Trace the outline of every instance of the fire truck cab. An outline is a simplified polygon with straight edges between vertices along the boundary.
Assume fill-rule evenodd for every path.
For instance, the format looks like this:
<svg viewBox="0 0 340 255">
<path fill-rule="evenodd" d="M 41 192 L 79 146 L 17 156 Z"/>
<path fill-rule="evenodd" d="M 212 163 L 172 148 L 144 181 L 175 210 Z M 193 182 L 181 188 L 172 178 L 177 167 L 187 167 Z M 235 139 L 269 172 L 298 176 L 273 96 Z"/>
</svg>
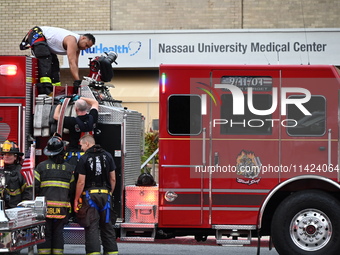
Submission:
<svg viewBox="0 0 340 255">
<path fill-rule="evenodd" d="M 158 228 L 165 228 L 170 234 L 172 229 L 175 236 L 179 229 L 196 234 L 196 239 L 201 240 L 211 234 L 215 235 L 218 244 L 243 244 L 250 243 L 251 237 L 271 236 L 273 244 L 280 254 L 335 254 L 339 246 L 335 233 L 340 231 L 340 223 L 337 213 L 340 209 L 339 194 L 339 71 L 334 66 L 311 66 L 271 65 L 265 66 L 245 65 L 239 66 L 215 65 L 160 65 L 160 104 L 159 181 L 159 217 Z"/>
</svg>

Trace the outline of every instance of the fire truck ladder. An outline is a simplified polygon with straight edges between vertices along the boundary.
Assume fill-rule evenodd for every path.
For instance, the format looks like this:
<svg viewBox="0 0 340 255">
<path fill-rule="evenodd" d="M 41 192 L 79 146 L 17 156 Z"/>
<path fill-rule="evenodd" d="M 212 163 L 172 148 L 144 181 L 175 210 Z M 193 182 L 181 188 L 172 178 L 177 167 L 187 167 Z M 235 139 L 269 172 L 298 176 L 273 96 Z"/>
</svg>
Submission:
<svg viewBox="0 0 340 255">
<path fill-rule="evenodd" d="M 256 225 L 213 225 L 212 228 L 217 230 L 216 231 L 216 243 L 222 245 L 246 245 L 251 243 L 251 231 L 256 229 Z"/>
</svg>

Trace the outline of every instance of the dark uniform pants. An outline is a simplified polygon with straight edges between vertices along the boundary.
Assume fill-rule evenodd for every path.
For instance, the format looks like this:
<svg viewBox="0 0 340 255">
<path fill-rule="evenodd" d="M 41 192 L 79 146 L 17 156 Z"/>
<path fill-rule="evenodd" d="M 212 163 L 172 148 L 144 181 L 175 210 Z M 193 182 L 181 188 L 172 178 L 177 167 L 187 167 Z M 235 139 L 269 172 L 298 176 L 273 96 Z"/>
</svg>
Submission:
<svg viewBox="0 0 340 255">
<path fill-rule="evenodd" d="M 93 202 L 98 206 L 99 210 L 94 207 L 89 207 L 85 217 L 88 217 L 89 226 L 85 228 L 85 247 L 87 255 L 99 255 L 101 250 L 101 245 L 99 237 L 100 236 L 103 247 L 104 253 L 109 255 L 118 254 L 118 249 L 117 245 L 116 240 L 115 230 L 111 220 L 106 223 L 106 210 L 102 211 L 107 203 L 108 199 L 108 194 L 104 194 L 92 193 L 90 196 Z M 82 196 L 83 204 L 88 203 L 85 196 Z"/>
<path fill-rule="evenodd" d="M 64 219 L 52 219 L 46 218 L 45 229 L 45 242 L 37 245 L 38 250 L 38 254 L 51 254 L 56 255 L 63 254 L 64 250 L 64 242 L 63 229 L 68 220 L 68 219 L 67 215 Z"/>
<path fill-rule="evenodd" d="M 38 60 L 38 67 L 39 77 L 44 79 L 46 78 L 50 78 L 50 81 L 45 80 L 40 80 L 41 83 L 49 82 L 53 84 L 60 83 L 60 72 L 59 61 L 57 55 L 51 52 L 48 46 L 41 29 L 38 27 L 34 27 L 28 32 L 27 42 L 31 45 L 33 54 Z"/>
</svg>

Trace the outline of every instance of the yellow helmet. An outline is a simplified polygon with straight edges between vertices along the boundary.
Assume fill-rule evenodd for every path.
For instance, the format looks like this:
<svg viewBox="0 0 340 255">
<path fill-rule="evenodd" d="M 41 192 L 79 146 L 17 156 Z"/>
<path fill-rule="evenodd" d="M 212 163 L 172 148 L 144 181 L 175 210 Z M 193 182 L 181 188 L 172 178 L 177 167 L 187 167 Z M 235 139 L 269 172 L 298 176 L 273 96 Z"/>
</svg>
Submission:
<svg viewBox="0 0 340 255">
<path fill-rule="evenodd" d="M 1 147 L 1 154 L 7 153 L 11 153 L 16 154 L 19 156 L 23 156 L 25 154 L 21 152 L 20 151 L 18 145 L 16 143 L 12 141 L 6 140 L 5 142 L 0 145 Z"/>
</svg>

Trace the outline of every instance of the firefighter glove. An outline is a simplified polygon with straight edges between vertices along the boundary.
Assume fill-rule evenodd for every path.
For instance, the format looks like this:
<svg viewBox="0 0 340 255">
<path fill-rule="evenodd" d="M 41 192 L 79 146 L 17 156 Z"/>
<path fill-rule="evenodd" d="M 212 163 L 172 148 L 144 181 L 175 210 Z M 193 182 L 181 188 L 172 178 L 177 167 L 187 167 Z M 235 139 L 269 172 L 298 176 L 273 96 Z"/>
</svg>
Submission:
<svg viewBox="0 0 340 255">
<path fill-rule="evenodd" d="M 75 94 L 73 95 L 72 96 L 72 101 L 77 101 L 80 97 L 81 96 Z"/>
<path fill-rule="evenodd" d="M 59 102 L 61 105 L 64 101 L 65 97 L 61 97 L 59 100 Z"/>
</svg>

